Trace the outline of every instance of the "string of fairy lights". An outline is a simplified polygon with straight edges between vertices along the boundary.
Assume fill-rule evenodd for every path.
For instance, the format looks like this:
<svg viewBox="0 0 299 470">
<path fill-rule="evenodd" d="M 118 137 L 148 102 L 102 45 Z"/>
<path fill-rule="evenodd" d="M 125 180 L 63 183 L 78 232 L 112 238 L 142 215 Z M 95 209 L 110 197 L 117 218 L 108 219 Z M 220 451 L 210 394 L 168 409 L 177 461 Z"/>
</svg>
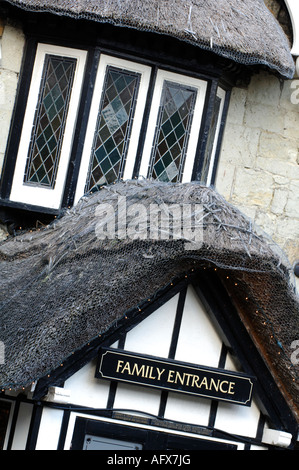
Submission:
<svg viewBox="0 0 299 470">
<path fill-rule="evenodd" d="M 256 298 L 249 294 L 244 297 L 245 302 L 249 302 L 254 303 L 256 307 L 254 313 L 258 315 L 262 316 L 263 320 L 262 321 L 263 326 L 268 327 L 271 332 L 268 336 L 269 340 L 276 344 L 277 348 L 278 348 L 277 353 L 279 357 L 282 353 L 285 359 L 289 365 L 289 370 L 292 370 L 292 372 L 295 377 L 292 377 L 292 381 L 295 382 L 299 379 L 299 376 L 291 359 L 283 346 L 282 342 L 279 339 L 276 333 L 273 323 L 262 307 L 258 302 Z M 233 282 L 233 287 L 237 288 L 241 287 L 239 282 Z M 228 280 L 231 278 L 227 275 L 226 278 Z M 213 268 L 216 270 L 218 268 Z"/>
<path fill-rule="evenodd" d="M 289 365 L 289 369 L 292 374 L 292 381 L 295 382 L 299 379 L 298 373 L 295 368 L 295 366 L 288 355 L 277 335 L 273 324 L 261 306 L 253 296 L 247 293 L 243 299 L 246 303 L 250 302 L 255 305 L 255 309 L 254 313 L 263 317 L 262 325 L 270 329 L 270 334 L 268 335 L 269 341 L 276 344 L 277 348 L 277 354 L 279 357 L 282 353 L 285 359 Z M 139 314 L 143 312 L 146 306 L 150 303 L 155 300 L 156 294 L 146 300 L 142 306 L 138 306 L 130 311 L 134 313 L 138 312 Z M 241 283 L 234 280 L 227 274 L 224 278 L 235 288 L 242 289 Z M 110 326 L 107 330 L 98 334 L 87 343 L 86 346 L 90 346 L 90 344 L 96 340 L 98 341 L 105 336 L 105 333 L 112 327 Z M 2 394 L 6 390 L 11 391 L 16 388 L 17 384 L 15 384 L 1 389 Z M 190 277 L 190 275 L 194 276 L 194 267 L 190 272 L 184 275 L 186 282 Z M 59 368 L 63 368 L 66 362 L 62 361 L 53 371 L 55 371 Z M 211 268 L 203 267 L 203 270 L 212 269 L 216 272 L 218 271 L 218 267 Z M 44 376 L 48 379 L 50 379 L 53 372 L 49 372 Z M 129 319 L 130 314 L 126 313 L 123 317 L 125 321 Z M 33 387 L 37 384 L 37 380 L 32 380 L 30 386 Z M 21 385 L 19 389 L 25 391 L 28 386 Z M 174 286 L 174 281 L 170 281 L 169 286 L 170 287 Z M 79 350 L 71 352 L 71 356 L 79 352 Z"/>
</svg>

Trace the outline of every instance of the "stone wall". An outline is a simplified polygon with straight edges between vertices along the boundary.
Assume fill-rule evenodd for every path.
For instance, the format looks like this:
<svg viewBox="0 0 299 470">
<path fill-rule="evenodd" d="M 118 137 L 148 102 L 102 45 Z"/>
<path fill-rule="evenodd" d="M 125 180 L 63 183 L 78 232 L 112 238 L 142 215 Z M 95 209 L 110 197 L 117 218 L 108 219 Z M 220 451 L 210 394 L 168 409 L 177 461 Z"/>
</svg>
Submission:
<svg viewBox="0 0 299 470">
<path fill-rule="evenodd" d="M 12 115 L 15 101 L 16 90 L 23 56 L 24 42 L 25 42 L 22 30 L 18 25 L 8 21 L 4 27 L 3 34 L 0 39 L 0 43 L 2 52 L 2 57 L 0 63 L 0 173 L 1 173 L 10 125 Z"/>
<path fill-rule="evenodd" d="M 0 19 L 0 45 L 1 49 L 0 70 L 0 176 L 2 170 L 3 162 L 9 133 L 10 125 L 14 107 L 19 75 L 23 56 L 23 52 L 25 40 L 21 27 L 10 20 L 6 21 Z M 7 231 L 5 226 L 0 223 L 0 242 L 7 238 Z"/>
<path fill-rule="evenodd" d="M 216 189 L 230 202 L 239 208 L 271 236 L 276 243 L 285 251 L 292 263 L 299 260 L 299 79 L 283 81 L 264 71 L 252 77 L 249 88 L 234 88 L 232 94 L 216 182 Z"/>
</svg>

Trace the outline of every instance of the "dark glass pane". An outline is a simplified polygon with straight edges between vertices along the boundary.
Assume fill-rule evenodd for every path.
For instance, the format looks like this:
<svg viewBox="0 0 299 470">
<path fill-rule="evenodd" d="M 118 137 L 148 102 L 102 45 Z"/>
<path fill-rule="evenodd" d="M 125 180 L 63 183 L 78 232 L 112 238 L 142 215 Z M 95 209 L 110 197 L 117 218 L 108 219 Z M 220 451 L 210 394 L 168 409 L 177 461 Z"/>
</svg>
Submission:
<svg viewBox="0 0 299 470">
<path fill-rule="evenodd" d="M 135 108 L 136 96 L 138 90 L 140 78 L 139 74 L 111 67 L 107 67 L 102 97 L 92 150 L 90 167 L 86 185 L 85 192 L 94 191 L 98 190 L 101 185 L 112 183 L 120 177 L 123 170 L 123 166 L 127 151 L 131 130 Z"/>
<path fill-rule="evenodd" d="M 46 55 L 39 96 L 39 100 L 34 122 L 29 153 L 27 159 L 24 182 L 28 184 L 32 183 L 41 186 L 46 186 L 54 189 L 60 156 L 62 142 L 75 70 L 76 64 L 76 59 Z"/>
<path fill-rule="evenodd" d="M 158 126 L 156 132 L 149 171 L 149 177 L 163 181 L 170 181 L 174 182 L 182 180 L 181 179 L 193 114 L 197 93 L 195 89 L 175 83 L 165 81 L 164 83 L 158 119 Z"/>
<path fill-rule="evenodd" d="M 207 182 L 207 178 L 208 176 L 211 158 L 214 144 L 217 125 L 219 117 L 221 100 L 217 95 L 215 101 L 211 122 L 211 124 L 208 136 L 207 142 L 201 174 L 201 181 L 205 183 Z"/>
</svg>

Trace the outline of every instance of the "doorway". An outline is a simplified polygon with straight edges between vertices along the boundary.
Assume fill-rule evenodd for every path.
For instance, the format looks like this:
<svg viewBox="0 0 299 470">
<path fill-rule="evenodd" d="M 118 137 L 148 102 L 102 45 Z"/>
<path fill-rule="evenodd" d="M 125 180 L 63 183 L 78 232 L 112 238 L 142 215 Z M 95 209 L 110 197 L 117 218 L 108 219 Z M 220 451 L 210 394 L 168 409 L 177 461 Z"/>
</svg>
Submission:
<svg viewBox="0 0 299 470">
<path fill-rule="evenodd" d="M 71 450 L 133 450 L 224 450 L 237 450 L 237 445 L 230 444 L 206 439 L 191 438 L 177 434 L 162 432 L 155 430 L 135 427 L 131 426 L 105 422 L 99 420 L 77 417 L 75 424 L 71 448 Z"/>
</svg>

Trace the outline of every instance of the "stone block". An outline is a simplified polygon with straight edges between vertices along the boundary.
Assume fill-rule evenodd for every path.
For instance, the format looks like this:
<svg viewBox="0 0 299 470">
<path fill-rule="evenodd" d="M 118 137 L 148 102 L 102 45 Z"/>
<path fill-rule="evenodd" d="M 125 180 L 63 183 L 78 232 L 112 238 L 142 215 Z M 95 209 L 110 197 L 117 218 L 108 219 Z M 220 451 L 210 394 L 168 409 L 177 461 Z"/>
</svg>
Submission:
<svg viewBox="0 0 299 470">
<path fill-rule="evenodd" d="M 222 145 L 221 159 L 230 164 L 243 167 L 254 167 L 255 163 L 260 135 L 260 129 L 245 128 L 244 126 L 231 124 L 226 126 L 226 129 Z"/>
<path fill-rule="evenodd" d="M 283 82 L 283 85 L 279 103 L 281 107 L 288 110 L 289 111 L 295 112 L 299 112 L 299 82 L 298 78 L 293 80 L 287 80 Z"/>
<path fill-rule="evenodd" d="M 258 128 L 267 131 L 282 134 L 285 126 L 284 117 L 285 112 L 278 112 L 277 107 L 270 105 L 256 103 L 247 103 L 245 111 L 244 122 L 245 125 L 254 128 Z"/>
<path fill-rule="evenodd" d="M 292 218 L 296 218 L 299 219 L 299 180 L 297 181 L 292 181 L 290 184 L 287 202 L 285 207 L 285 211 L 286 215 Z"/>
<path fill-rule="evenodd" d="M 227 118 L 227 127 L 230 123 L 233 124 L 242 124 L 244 116 L 245 110 L 245 104 L 247 96 L 247 90 L 239 88 L 233 88 L 231 94 L 230 101 Z"/>
<path fill-rule="evenodd" d="M 2 38 L 2 60 L 1 64 L 2 68 L 18 73 L 20 72 L 21 65 L 23 56 L 23 52 L 25 41 L 24 35 L 21 29 L 15 27 L 8 24 L 4 27 L 4 32 Z"/>
<path fill-rule="evenodd" d="M 275 189 L 274 192 L 273 197 L 270 208 L 272 213 L 276 214 L 278 215 L 283 213 L 287 203 L 289 194 L 288 190 L 284 189 Z"/>
<path fill-rule="evenodd" d="M 233 184 L 235 173 L 235 166 L 221 161 L 218 167 L 216 178 L 215 187 L 218 192 L 227 200 L 229 201 L 230 200 Z"/>
<path fill-rule="evenodd" d="M 264 173 L 254 169 L 238 168 L 236 171 L 236 175 L 233 190 L 233 202 L 246 206 L 259 206 L 264 208 L 264 209 L 269 207 L 273 196 L 273 177 L 267 173 Z"/>
<path fill-rule="evenodd" d="M 299 230 L 299 219 L 295 219 L 290 217 L 285 216 L 279 218 L 279 222 L 276 224 L 275 237 L 276 238 L 281 240 L 280 243 L 281 246 L 284 247 L 291 244 L 291 239 L 295 244 L 298 248 Z"/>
<path fill-rule="evenodd" d="M 289 179 L 283 176 L 277 175 L 273 175 L 274 182 L 276 185 L 277 186 L 284 187 L 288 187 L 290 181 L 289 180 Z"/>
<path fill-rule="evenodd" d="M 256 216 L 255 219 L 255 223 L 269 236 L 278 244 L 282 243 L 283 239 L 277 236 L 277 231 L 276 226 L 277 222 L 277 218 L 275 214 L 273 214 L 266 210 L 257 210 Z"/>
<path fill-rule="evenodd" d="M 17 83 L 17 74 L 13 72 L 4 70 L 0 70 L 0 154 L 5 152 L 8 135 L 10 126 L 10 122 L 14 106 L 16 93 Z"/>
<path fill-rule="evenodd" d="M 238 207 L 239 210 L 247 217 L 253 221 L 255 220 L 257 211 L 257 208 L 253 206 L 245 205 L 247 206 L 239 204 Z"/>
<path fill-rule="evenodd" d="M 247 101 L 250 102 L 264 105 L 268 105 L 272 106 L 276 108 L 279 104 L 280 92 L 280 82 L 278 78 L 265 72 L 260 72 L 259 74 L 255 74 L 252 78 L 249 85 L 248 90 Z"/>
<path fill-rule="evenodd" d="M 257 169 L 263 170 L 276 176 L 280 176 L 288 179 L 289 180 L 299 180 L 299 164 L 294 164 L 290 162 L 286 162 L 262 157 L 257 157 L 256 161 L 256 165 Z"/>
<path fill-rule="evenodd" d="M 18 80 L 18 75 L 14 72 L 9 71 L 0 69 L 0 105 L 2 110 L 4 109 L 9 110 L 13 109 L 15 100 L 17 86 Z"/>
<path fill-rule="evenodd" d="M 295 139 L 298 143 L 299 129 L 299 113 L 296 109 L 296 111 L 291 111 L 287 112 L 284 118 L 284 122 L 283 135 L 284 136 L 289 139 Z"/>
<path fill-rule="evenodd" d="M 284 135 L 277 134 L 270 132 L 263 131 L 260 136 L 259 149 L 259 155 L 263 157 L 271 159 L 275 159 L 283 161 L 289 161 L 297 164 L 298 152 L 298 142 L 283 136 Z"/>
</svg>

